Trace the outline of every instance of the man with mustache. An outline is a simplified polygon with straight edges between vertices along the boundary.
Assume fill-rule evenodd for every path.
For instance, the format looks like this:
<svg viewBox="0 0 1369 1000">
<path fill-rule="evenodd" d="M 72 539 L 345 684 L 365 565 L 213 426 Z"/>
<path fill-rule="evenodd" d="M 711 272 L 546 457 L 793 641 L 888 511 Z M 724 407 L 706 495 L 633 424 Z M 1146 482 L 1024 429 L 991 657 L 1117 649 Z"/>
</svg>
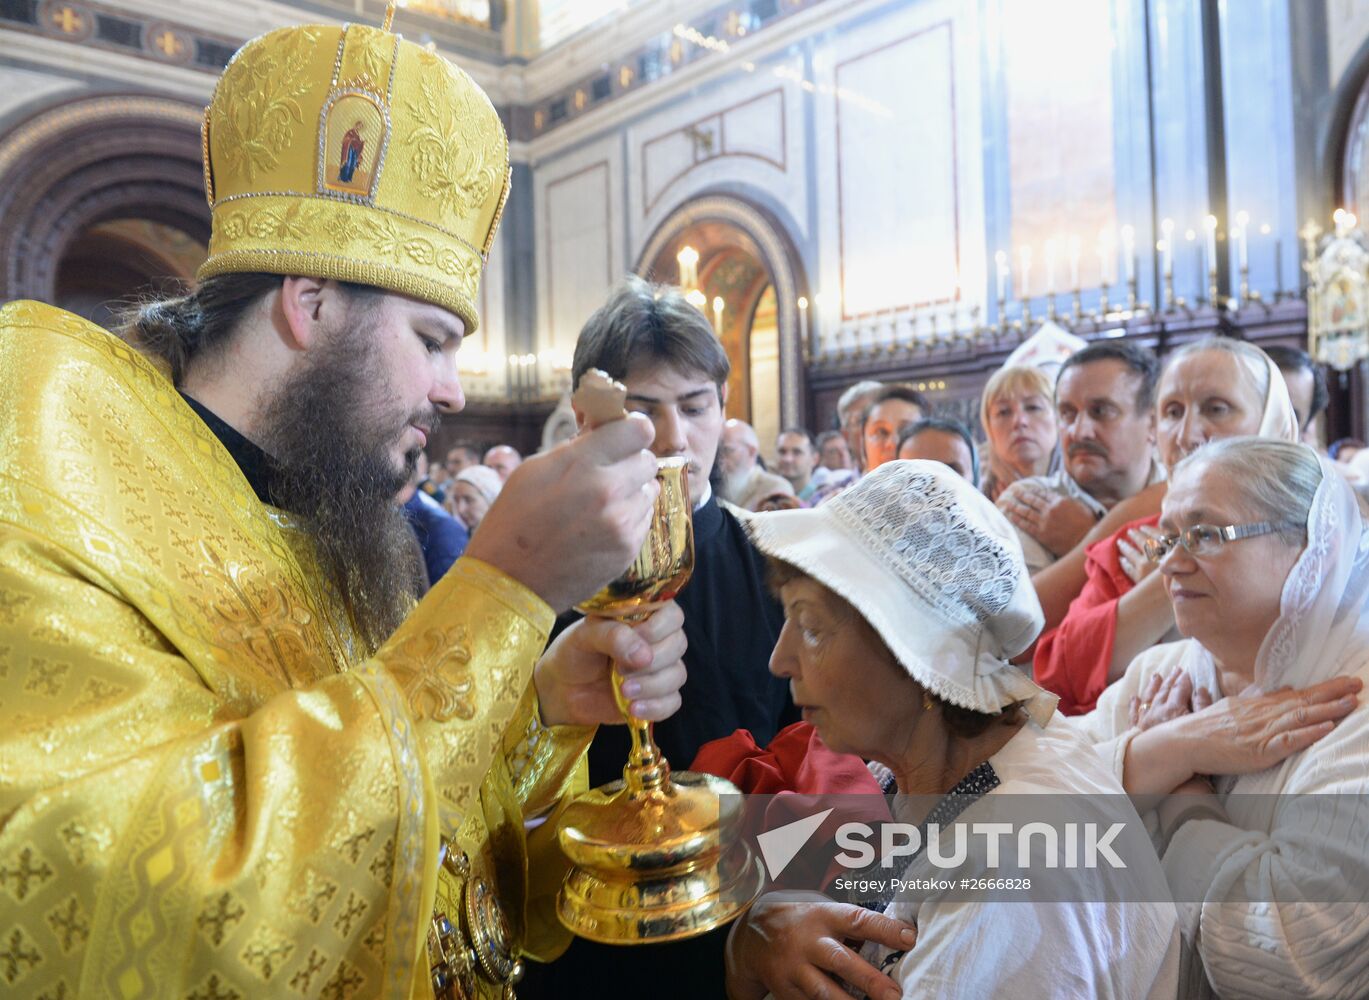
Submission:
<svg viewBox="0 0 1369 1000">
<path fill-rule="evenodd" d="M 382 29 L 301 25 L 253 39 L 231 61 L 204 116 L 205 175 L 212 215 L 209 257 L 187 295 L 146 304 L 120 337 L 39 301 L 0 308 L 0 390 L 6 427 L 0 475 L 0 887 L 4 892 L 7 996 L 508 996 L 527 956 L 553 954 L 567 939 L 530 885 L 553 889 L 563 868 L 547 816 L 570 785 L 597 723 L 617 720 L 609 656 L 626 667 L 633 713 L 660 720 L 680 702 L 681 613 L 672 605 L 638 627 L 586 620 L 545 646 L 554 617 L 619 575 L 641 548 L 656 495 L 649 420 L 619 419 L 518 468 L 463 557 L 416 603 L 419 568 L 396 497 L 438 421 L 464 407 L 455 351 L 478 324 L 479 281 L 509 188 L 508 142 L 493 106 L 469 77 L 434 53 Z M 330 120 L 361 100 L 384 103 L 388 145 L 370 197 L 335 195 L 316 166 Z M 458 150 L 430 142 L 433 128 L 464 137 Z"/>
<path fill-rule="evenodd" d="M 652 450 L 660 458 L 685 457 L 694 515 L 695 565 L 693 575 L 678 597 L 688 642 L 684 660 L 689 676 L 680 710 L 653 728 L 656 741 L 673 768 L 688 768 L 702 744 L 748 728 L 762 747 L 785 725 L 798 721 L 786 681 L 771 675 L 767 665 L 783 622 L 782 611 L 766 587 L 763 562 L 736 517 L 719 502 L 711 476 L 723 431 L 729 360 L 705 316 L 672 287 L 654 285 L 630 276 L 584 324 L 575 348 L 571 375 L 576 385 L 590 368 L 600 369 L 627 386 L 627 409 L 646 415 L 656 429 Z M 627 948 L 598 945 L 576 939 L 563 957 L 547 968 L 532 964 L 520 997 L 597 998 L 604 995 L 604 969 L 620 982 L 651 982 L 651 995 L 664 999 L 724 996 L 723 956 L 727 927 L 691 941 Z M 623 727 L 601 727 L 589 749 L 590 786 L 620 778 L 630 747 Z"/>
<path fill-rule="evenodd" d="M 1154 458 L 1155 429 L 1152 405 L 1159 365 L 1151 350 L 1124 342 L 1103 341 L 1091 344 L 1070 356 L 1061 368 L 1056 380 L 1056 402 L 1064 467 L 1057 474 L 1020 480 L 1005 490 L 996 503 L 1017 529 L 1027 566 L 1036 582 L 1040 572 L 1071 552 L 1112 508 L 1164 479 L 1163 467 Z M 1048 626 L 1052 611 L 1047 607 Z"/>
</svg>

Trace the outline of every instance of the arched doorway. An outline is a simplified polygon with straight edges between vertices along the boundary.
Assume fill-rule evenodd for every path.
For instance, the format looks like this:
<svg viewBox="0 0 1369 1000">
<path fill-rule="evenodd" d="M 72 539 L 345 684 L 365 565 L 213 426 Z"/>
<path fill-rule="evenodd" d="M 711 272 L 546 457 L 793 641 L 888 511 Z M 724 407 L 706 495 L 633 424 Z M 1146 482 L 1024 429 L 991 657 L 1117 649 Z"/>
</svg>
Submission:
<svg viewBox="0 0 1369 1000">
<path fill-rule="evenodd" d="M 205 199 L 199 125 L 203 110 L 165 97 L 108 95 L 65 103 L 42 111 L 0 137 L 0 300 L 31 298 L 57 304 L 102 323 L 109 322 L 112 303 L 191 277 L 206 253 L 211 218 Z"/>
<path fill-rule="evenodd" d="M 687 246 L 697 253 L 697 285 L 705 314 L 713 319 L 733 367 L 729 385 L 728 415 L 749 421 L 755 427 L 765 453 L 770 454 L 780 428 L 802 422 L 805 405 L 803 381 L 804 355 L 797 302 L 807 291 L 796 254 L 781 225 L 764 210 L 733 196 L 711 195 L 689 202 L 670 215 L 648 242 L 638 261 L 637 271 L 653 280 L 674 283 L 681 281 L 679 255 Z"/>
</svg>

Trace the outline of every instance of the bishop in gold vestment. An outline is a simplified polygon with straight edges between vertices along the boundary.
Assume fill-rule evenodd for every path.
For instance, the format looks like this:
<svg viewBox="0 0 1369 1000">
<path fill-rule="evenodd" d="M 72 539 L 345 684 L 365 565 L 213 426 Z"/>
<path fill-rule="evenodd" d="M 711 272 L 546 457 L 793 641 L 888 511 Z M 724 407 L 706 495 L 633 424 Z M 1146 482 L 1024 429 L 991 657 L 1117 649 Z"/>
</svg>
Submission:
<svg viewBox="0 0 1369 1000">
<path fill-rule="evenodd" d="M 522 586 L 482 562 L 462 558 L 375 656 L 357 663 L 353 640 L 289 516 L 260 502 L 229 454 L 154 365 L 104 330 L 52 307 L 20 301 L 0 311 L 0 562 L 0 975 L 14 996 L 85 997 L 431 996 L 425 942 L 437 893 L 443 831 L 455 831 L 448 855 L 469 857 L 470 876 L 496 887 L 512 936 L 533 952 L 558 945 L 550 909 L 525 910 L 527 855 L 523 820 L 548 808 L 562 792 L 591 730 L 540 727 L 528 682 L 553 620 L 551 610 Z M 457 922 L 463 880 L 444 876 L 445 911 Z M 499 995 L 491 978 L 472 968 L 472 981 Z"/>
<path fill-rule="evenodd" d="M 560 870 L 550 828 L 524 822 L 548 811 L 565 790 L 592 730 L 542 726 L 530 679 L 554 615 L 532 591 L 483 561 L 460 559 L 376 653 L 368 657 L 293 516 L 260 500 L 230 453 L 178 392 L 165 369 L 110 333 L 46 304 L 16 301 L 0 311 L 0 995 L 49 998 L 187 998 L 492 996 L 510 995 L 522 954 L 550 957 L 564 940 L 550 913 Z M 293 27 L 250 42 L 231 62 L 206 113 L 204 140 L 213 236 L 201 279 L 247 271 L 356 282 L 443 307 L 474 330 L 478 282 L 508 190 L 508 144 L 493 108 L 463 72 L 392 33 L 356 25 Z M 333 177 L 342 131 L 359 123 L 367 143 L 347 181 Z"/>
</svg>

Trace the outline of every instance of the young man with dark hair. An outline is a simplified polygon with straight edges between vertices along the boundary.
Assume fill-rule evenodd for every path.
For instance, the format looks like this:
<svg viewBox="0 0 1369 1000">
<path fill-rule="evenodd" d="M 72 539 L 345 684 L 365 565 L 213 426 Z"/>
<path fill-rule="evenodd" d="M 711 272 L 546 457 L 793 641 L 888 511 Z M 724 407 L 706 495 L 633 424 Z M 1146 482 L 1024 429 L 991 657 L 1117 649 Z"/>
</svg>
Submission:
<svg viewBox="0 0 1369 1000">
<path fill-rule="evenodd" d="M 437 423 L 465 405 L 454 353 L 477 324 L 478 283 L 508 189 L 507 140 L 494 108 L 466 74 L 391 32 L 354 24 L 293 26 L 250 41 L 228 65 L 204 118 L 205 174 L 212 216 L 209 255 L 190 294 L 147 305 L 122 339 L 45 303 L 13 302 L 0 309 L 0 391 L 8 433 L 0 453 L 0 599 L 0 863 L 25 873 L 6 887 L 6 939 L 21 958 L 5 978 L 17 995 L 168 996 L 354 995 L 499 997 L 511 992 L 525 954 L 551 954 L 566 935 L 526 891 L 530 872 L 553 885 L 564 866 L 543 817 L 570 786 L 595 723 L 617 720 L 609 657 L 628 667 L 634 713 L 659 720 L 677 705 L 684 672 L 678 607 L 635 627 L 586 620 L 545 646 L 554 617 L 614 578 L 636 557 L 651 519 L 655 486 L 649 421 L 620 419 L 515 471 L 466 552 L 418 603 L 416 550 L 395 498 Z M 347 143 L 346 178 L 335 173 L 341 141 Z M 461 144 L 427 143 L 433 128 Z"/>
<path fill-rule="evenodd" d="M 680 712 L 654 729 L 659 746 L 675 767 L 686 768 L 702 743 L 747 727 L 764 746 L 784 723 L 796 720 L 786 684 L 768 673 L 769 656 L 782 623 L 782 613 L 765 585 L 762 562 L 737 519 L 719 504 L 710 482 L 723 430 L 729 360 L 706 318 L 674 288 L 654 285 L 630 276 L 584 325 L 573 355 L 572 378 L 575 385 L 591 367 L 602 370 L 627 386 L 627 408 L 649 418 L 657 431 L 651 449 L 658 458 L 685 457 L 694 510 L 695 570 L 678 601 L 686 616 L 688 695 Z M 618 777 L 629 745 L 626 732 L 602 730 L 588 754 L 593 784 Z"/>
<path fill-rule="evenodd" d="M 694 512 L 695 569 L 676 601 L 684 613 L 686 683 L 680 711 L 654 727 L 655 739 L 673 768 L 687 769 L 702 745 L 744 727 L 764 747 L 784 725 L 798 720 L 786 682 L 769 674 L 769 659 L 783 623 L 782 611 L 766 587 L 763 562 L 736 517 L 720 504 L 709 482 L 723 430 L 729 360 L 706 318 L 675 289 L 629 277 L 584 325 L 574 350 L 572 376 L 575 385 L 589 369 L 600 369 L 627 387 L 627 408 L 648 417 L 657 431 L 651 447 L 658 458 L 685 457 Z M 605 969 L 620 982 L 650 982 L 654 998 L 722 997 L 725 927 L 699 938 L 674 944 L 620 948 L 576 940 L 562 958 L 547 968 L 531 964 L 521 997 L 603 997 Z M 590 784 L 619 779 L 630 748 L 626 733 L 601 726 L 589 750 Z"/>
<path fill-rule="evenodd" d="M 792 427 L 782 430 L 776 440 L 776 472 L 788 480 L 799 500 L 806 502 L 812 497 L 816 486 L 812 478 L 818 463 L 818 452 L 811 433 L 804 428 Z"/>
</svg>

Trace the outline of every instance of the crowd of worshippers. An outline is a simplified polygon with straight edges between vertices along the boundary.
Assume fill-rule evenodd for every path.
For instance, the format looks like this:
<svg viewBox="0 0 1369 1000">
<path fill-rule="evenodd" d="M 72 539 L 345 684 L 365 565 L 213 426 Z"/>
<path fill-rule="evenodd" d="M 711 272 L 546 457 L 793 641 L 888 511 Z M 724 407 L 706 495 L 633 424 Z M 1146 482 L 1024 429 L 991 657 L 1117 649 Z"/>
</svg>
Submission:
<svg viewBox="0 0 1369 1000">
<path fill-rule="evenodd" d="M 753 426 L 725 416 L 728 361 L 706 325 L 676 292 L 630 279 L 583 328 L 572 376 L 600 367 L 626 384 L 629 406 L 652 418 L 655 454 L 688 458 L 698 553 L 694 578 L 679 597 L 688 644 L 682 709 L 655 727 L 668 760 L 729 777 L 745 791 L 883 791 L 953 796 L 958 803 L 1011 792 L 1174 794 L 1159 810 L 1157 862 L 1211 886 L 1212 908 L 1084 903 L 1059 909 L 982 906 L 910 909 L 896 901 L 760 901 L 740 922 L 690 941 L 622 950 L 576 939 L 555 963 L 530 965 L 520 996 L 591 996 L 604 966 L 679 987 L 662 995 L 823 995 L 838 982 L 867 995 L 993 996 L 1008 983 L 1105 983 L 1116 996 L 1276 995 L 1323 988 L 1348 997 L 1369 991 L 1369 953 L 1328 919 L 1291 920 L 1281 907 L 1233 905 L 1232 883 L 1253 878 L 1272 899 L 1296 898 L 1331 861 L 1296 839 L 1297 816 L 1227 812 L 1231 792 L 1311 793 L 1365 781 L 1369 739 L 1357 699 L 1369 661 L 1369 583 L 1353 442 L 1337 442 L 1340 462 L 1307 443 L 1328 400 L 1324 374 L 1304 351 L 1215 336 L 1186 344 L 1163 358 L 1124 340 L 1097 341 L 1049 364 L 1009 364 L 988 377 L 979 408 L 981 439 L 909 385 L 860 381 L 841 394 L 830 430 L 783 429 L 768 467 Z M 940 555 L 985 549 L 1014 555 L 996 566 L 998 601 L 985 599 L 983 566 L 943 588 L 937 609 L 917 595 Z M 451 497 L 499 481 L 494 453 L 457 446 L 426 483 Z M 615 779 L 629 746 L 622 729 L 602 726 L 588 750 L 591 784 Z M 1352 842 L 1369 823 L 1352 809 L 1335 822 Z M 1299 855 L 1286 871 L 1268 861 Z"/>
<path fill-rule="evenodd" d="M 940 888 L 874 897 L 816 881 L 807 892 L 766 893 L 735 922 L 688 940 L 621 948 L 569 937 L 552 915 L 565 859 L 532 852 L 490 874 L 506 881 L 526 963 L 518 997 L 602 997 L 605 982 L 651 982 L 654 997 L 929 997 L 1369 997 L 1369 715 L 1359 703 L 1369 665 L 1369 546 L 1356 457 L 1341 463 L 1306 443 L 1328 401 L 1323 375 L 1306 354 L 1218 336 L 1189 342 L 1163 357 L 1122 339 L 1097 340 L 1045 366 L 1010 364 L 988 377 L 979 406 L 982 441 L 908 385 L 861 382 L 841 394 L 834 427 L 817 436 L 792 427 L 777 435 L 773 473 L 763 467 L 754 428 L 726 417 L 729 358 L 706 318 L 676 289 L 629 277 L 583 325 L 572 357 L 573 384 L 595 369 L 624 384 L 627 408 L 650 422 L 654 457 L 686 460 L 696 554 L 691 580 L 665 608 L 633 627 L 583 620 L 563 594 L 540 663 L 559 667 L 566 686 L 611 652 L 584 646 L 591 629 L 627 629 L 651 647 L 620 687 L 633 700 L 651 683 L 663 696 L 633 701 L 672 766 L 726 777 L 744 793 L 869 793 L 901 824 L 1001 819 L 1025 795 L 1117 800 L 1146 834 L 1147 854 L 1090 873 L 1091 890 L 1045 902 L 964 900 Z M 400 496 L 436 587 L 395 629 L 424 616 L 463 573 L 489 572 L 490 537 L 508 537 L 507 510 L 522 510 L 532 550 L 564 510 L 526 502 L 578 439 L 523 461 L 512 447 L 456 447 L 417 464 Z M 632 744 L 626 726 L 546 721 L 537 738 L 579 740 L 590 787 L 618 779 Z M 551 801 L 499 836 L 534 838 L 554 827 Z M 936 873 L 923 850 L 896 871 L 906 884 Z M 576 409 L 582 439 L 604 434 Z M 468 560 L 450 561 L 480 525 Z M 1175 898 L 1136 891 L 1162 884 Z"/>
</svg>

